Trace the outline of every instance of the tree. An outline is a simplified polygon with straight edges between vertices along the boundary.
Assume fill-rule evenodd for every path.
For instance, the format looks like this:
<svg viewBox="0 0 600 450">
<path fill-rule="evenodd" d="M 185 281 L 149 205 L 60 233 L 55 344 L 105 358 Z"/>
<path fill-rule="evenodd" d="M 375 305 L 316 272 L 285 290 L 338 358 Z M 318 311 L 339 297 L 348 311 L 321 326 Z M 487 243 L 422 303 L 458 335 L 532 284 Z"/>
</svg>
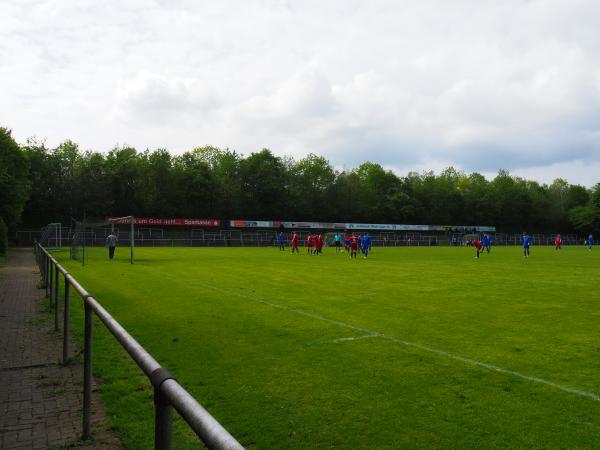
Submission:
<svg viewBox="0 0 600 450">
<path fill-rule="evenodd" d="M 87 151 L 79 159 L 76 167 L 75 180 L 75 190 L 78 194 L 71 208 L 69 208 L 69 216 L 75 218 L 79 218 L 83 217 L 84 212 L 91 217 L 104 217 L 110 215 L 116 214 L 113 210 L 114 202 L 111 187 L 111 182 L 108 172 L 106 159 L 102 154 L 95 152 Z"/>
<path fill-rule="evenodd" d="M 248 157 L 241 161 L 240 168 L 244 206 L 243 210 L 248 217 L 254 217 L 258 219 L 283 218 L 283 212 L 285 208 L 286 181 L 287 175 L 281 158 L 274 156 L 267 148 L 257 153 L 253 153 Z"/>
<path fill-rule="evenodd" d="M 209 165 L 199 152 L 194 151 L 185 153 L 174 160 L 173 169 L 175 173 L 176 195 L 174 200 L 180 215 L 187 217 L 206 216 L 212 216 L 216 208 L 216 187 L 213 175 Z"/>
<path fill-rule="evenodd" d="M 490 183 L 486 180 L 484 176 L 478 173 L 472 173 L 466 178 L 462 179 L 459 188 L 462 194 L 464 203 L 465 213 L 461 222 L 462 225 L 473 224 L 487 225 L 494 224 L 494 218 L 490 209 Z"/>
<path fill-rule="evenodd" d="M 577 206 L 569 210 L 568 217 L 572 224 L 574 229 L 579 232 L 587 233 L 593 230 L 596 221 L 597 213 L 592 204 L 585 206 Z"/>
<path fill-rule="evenodd" d="M 322 214 L 326 214 L 330 211 L 324 211 L 321 205 L 331 205 L 333 200 L 330 198 L 331 188 L 336 176 L 335 172 L 327 160 L 323 157 L 314 154 L 310 154 L 296 163 L 292 160 L 288 161 L 289 182 L 288 191 L 288 202 L 292 218 L 299 220 L 324 220 L 327 218 Z"/>
<path fill-rule="evenodd" d="M 591 191 L 591 194 L 588 193 L 588 204 L 575 206 L 568 211 L 568 217 L 574 229 L 580 232 L 586 233 L 594 231 L 596 232 L 600 231 L 600 183 L 597 183 Z M 580 192 L 580 200 L 584 200 L 584 195 Z"/>
<path fill-rule="evenodd" d="M 193 151 L 194 157 L 208 164 L 213 182 L 212 207 L 210 215 L 224 219 L 228 219 L 236 217 L 240 217 L 245 213 L 241 210 L 243 205 L 241 170 L 242 157 L 234 151 L 227 149 L 222 150 L 215 147 L 208 146 L 206 147 L 197 148 Z"/>
<path fill-rule="evenodd" d="M 139 183 L 139 174 L 140 170 L 138 156 L 136 149 L 129 147 L 115 148 L 109 152 L 106 159 L 106 163 L 109 191 L 107 194 L 111 200 L 111 214 L 122 216 L 129 215 L 140 215 L 144 213 L 143 205 L 138 203 L 138 194 L 137 190 Z"/>
<path fill-rule="evenodd" d="M 137 162 L 138 166 L 137 174 L 136 197 L 141 211 L 144 215 L 157 216 L 164 216 L 171 217 L 175 215 L 177 202 L 176 183 L 173 167 L 172 158 L 169 152 L 164 149 L 159 149 L 152 152 L 147 150 L 137 155 Z"/>
<path fill-rule="evenodd" d="M 15 231 L 17 226 L 20 222 L 24 206 L 28 198 L 30 190 L 30 184 L 28 179 L 29 169 L 27 157 L 11 135 L 11 131 L 5 128 L 0 127 L 0 216 L 7 226 L 9 231 Z"/>
</svg>

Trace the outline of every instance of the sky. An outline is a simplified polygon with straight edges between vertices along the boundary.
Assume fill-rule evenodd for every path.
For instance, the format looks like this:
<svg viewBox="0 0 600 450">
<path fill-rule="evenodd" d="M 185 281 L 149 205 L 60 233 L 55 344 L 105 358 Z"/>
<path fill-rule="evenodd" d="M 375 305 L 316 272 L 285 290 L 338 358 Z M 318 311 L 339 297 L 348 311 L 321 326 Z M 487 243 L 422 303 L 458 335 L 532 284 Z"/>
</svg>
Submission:
<svg viewBox="0 0 600 450">
<path fill-rule="evenodd" d="M 231 148 L 246 155 L 264 148 L 299 159 L 312 152 L 326 157 L 336 168 L 349 169 L 369 160 L 403 175 L 410 171 L 435 170 L 453 166 L 468 173 L 476 171 L 491 177 L 499 170 L 547 183 L 558 177 L 588 186 L 600 182 L 600 4 L 595 0 L 422 0 L 418 1 L 276 0 L 203 1 L 199 0 L 46 0 L 1 0 L 0 11 L 0 126 L 10 128 L 19 143 L 36 136 L 52 147 L 69 138 L 84 150 L 107 151 L 118 145 L 132 145 L 139 150 L 165 148 L 176 155 L 203 145 Z"/>
</svg>

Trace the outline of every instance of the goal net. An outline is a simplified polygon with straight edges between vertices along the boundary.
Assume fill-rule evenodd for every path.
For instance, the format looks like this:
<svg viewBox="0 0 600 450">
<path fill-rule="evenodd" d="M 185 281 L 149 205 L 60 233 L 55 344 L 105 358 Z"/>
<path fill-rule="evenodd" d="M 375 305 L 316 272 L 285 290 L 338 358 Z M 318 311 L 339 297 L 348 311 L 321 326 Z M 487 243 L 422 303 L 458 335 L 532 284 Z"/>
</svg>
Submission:
<svg viewBox="0 0 600 450">
<path fill-rule="evenodd" d="M 85 218 L 80 221 L 73 219 L 70 257 L 84 265 L 89 261 L 90 255 L 97 254 L 100 248 L 107 246 L 107 239 L 111 234 L 116 237 L 117 245 L 122 248 L 130 248 L 128 259 L 132 265 L 135 261 L 134 255 L 135 241 L 135 220 L 134 216 L 126 216 L 117 218 L 103 219 Z"/>
<path fill-rule="evenodd" d="M 50 251 L 54 251 L 62 249 L 62 223 L 49 223 L 46 227 L 42 228 L 42 234 L 40 238 L 40 244 Z"/>
</svg>

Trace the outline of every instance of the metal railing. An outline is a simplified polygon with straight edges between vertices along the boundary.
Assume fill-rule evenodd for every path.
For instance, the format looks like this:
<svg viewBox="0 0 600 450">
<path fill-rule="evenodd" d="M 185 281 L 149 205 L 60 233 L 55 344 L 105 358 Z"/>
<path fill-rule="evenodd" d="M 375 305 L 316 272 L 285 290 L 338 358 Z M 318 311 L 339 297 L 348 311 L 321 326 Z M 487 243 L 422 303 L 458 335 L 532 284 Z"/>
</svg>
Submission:
<svg viewBox="0 0 600 450">
<path fill-rule="evenodd" d="M 56 260 L 45 248 L 36 243 L 34 248 L 37 261 L 50 307 L 54 312 L 54 323 L 55 331 L 59 331 L 59 274 L 63 274 L 64 282 L 63 327 L 63 350 L 62 361 L 65 366 L 69 360 L 69 316 L 71 287 L 75 290 L 84 301 L 84 364 L 82 436 L 84 440 L 91 437 L 92 352 L 93 313 L 94 312 L 149 379 L 154 389 L 155 419 L 155 449 L 172 449 L 172 409 L 173 407 L 209 449 L 241 449 L 245 448 L 184 389 L 168 371 L 159 364 L 74 278 Z"/>
</svg>

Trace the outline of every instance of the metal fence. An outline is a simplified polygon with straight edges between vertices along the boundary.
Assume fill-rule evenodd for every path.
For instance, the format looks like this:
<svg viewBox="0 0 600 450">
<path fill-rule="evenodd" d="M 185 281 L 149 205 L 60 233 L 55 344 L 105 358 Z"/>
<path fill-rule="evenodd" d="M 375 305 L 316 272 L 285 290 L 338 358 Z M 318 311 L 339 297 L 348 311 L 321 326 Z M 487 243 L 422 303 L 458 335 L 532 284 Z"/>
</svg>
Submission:
<svg viewBox="0 0 600 450">
<path fill-rule="evenodd" d="M 60 274 L 62 274 L 64 282 L 63 325 L 63 350 L 62 361 L 65 366 L 69 360 L 69 316 L 71 287 L 75 290 L 84 302 L 84 362 L 82 439 L 90 439 L 91 433 L 92 352 L 92 343 L 93 315 L 97 316 L 146 375 L 154 388 L 155 420 L 155 449 L 172 449 L 172 409 L 175 409 L 208 448 L 213 449 L 234 449 L 239 450 L 244 448 L 184 389 L 168 371 L 164 368 L 104 309 L 99 302 L 84 289 L 52 256 L 47 250 L 37 243 L 34 248 L 43 283 L 50 306 L 54 313 L 54 323 L 55 331 L 59 331 L 59 296 Z"/>
<path fill-rule="evenodd" d="M 254 247 L 277 246 L 277 232 L 273 230 L 212 230 L 192 229 L 187 231 L 143 228 L 138 228 L 135 233 L 135 245 L 151 247 L 176 247 L 180 246 L 195 247 L 204 246 L 227 247 Z M 464 245 L 465 236 L 456 234 L 403 232 L 371 232 L 373 245 L 385 247 L 424 246 L 457 246 Z M 86 231 L 85 236 L 86 246 L 104 246 L 106 237 L 110 232 L 110 227 Z M 522 243 L 520 234 L 504 233 L 494 233 L 492 235 L 493 246 L 518 246 Z M 15 238 L 16 245 L 27 246 L 33 245 L 40 235 L 40 231 L 17 231 Z M 555 234 L 531 234 L 531 238 L 534 245 L 553 245 Z M 584 237 L 575 235 L 562 235 L 562 241 L 564 246 L 582 244 Z M 72 231 L 68 228 L 62 228 L 62 239 L 63 245 L 70 245 L 72 238 Z M 119 230 L 119 240 L 124 242 L 129 240 L 130 235 L 129 231 Z M 304 245 L 309 231 L 298 231 L 300 246 Z M 324 232 L 328 237 L 325 243 L 331 245 L 331 240 L 334 232 Z M 289 245 L 289 232 L 286 231 L 286 245 Z"/>
</svg>

